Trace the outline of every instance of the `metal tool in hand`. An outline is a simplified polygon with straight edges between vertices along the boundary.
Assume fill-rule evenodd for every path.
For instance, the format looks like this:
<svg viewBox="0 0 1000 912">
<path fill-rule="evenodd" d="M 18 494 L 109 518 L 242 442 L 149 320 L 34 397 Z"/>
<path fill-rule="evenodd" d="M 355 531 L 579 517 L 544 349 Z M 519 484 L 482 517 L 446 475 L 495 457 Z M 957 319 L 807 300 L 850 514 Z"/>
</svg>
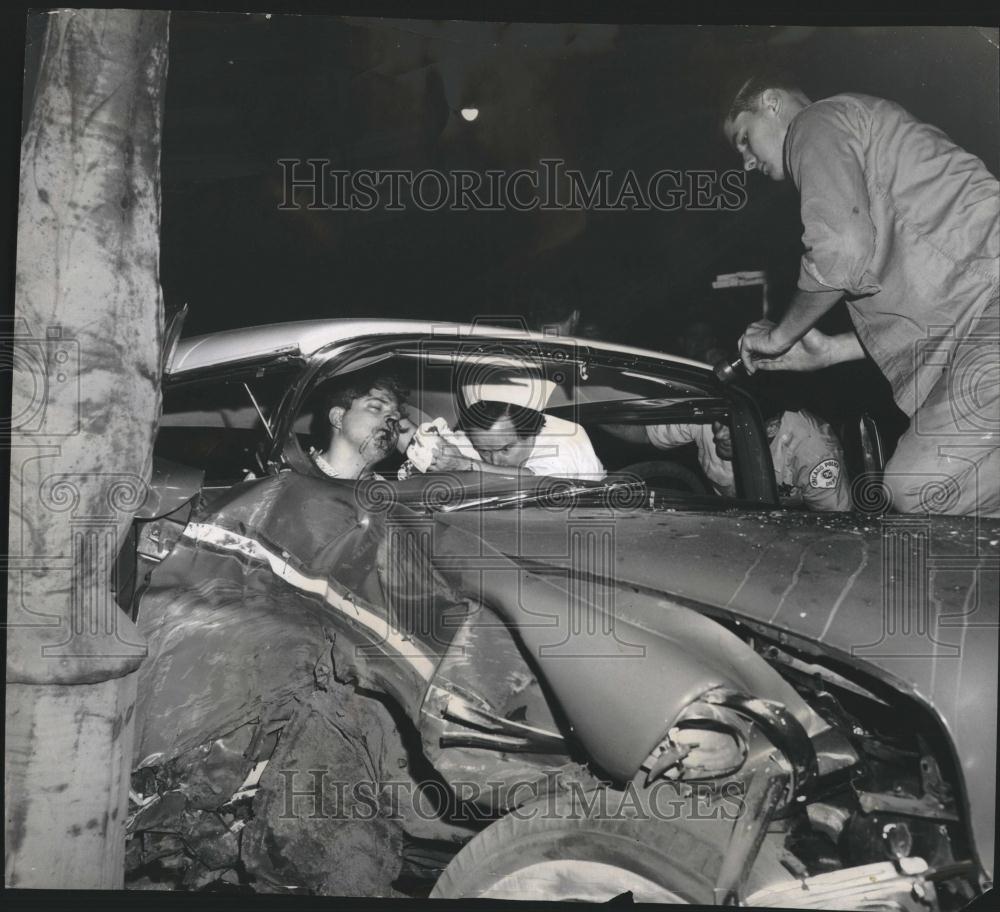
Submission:
<svg viewBox="0 0 1000 912">
<path fill-rule="evenodd" d="M 746 369 L 741 359 L 738 358 L 731 362 L 722 361 L 716 364 L 713 369 L 716 376 L 722 383 L 730 383 L 734 381 L 738 378 L 746 376 Z"/>
</svg>

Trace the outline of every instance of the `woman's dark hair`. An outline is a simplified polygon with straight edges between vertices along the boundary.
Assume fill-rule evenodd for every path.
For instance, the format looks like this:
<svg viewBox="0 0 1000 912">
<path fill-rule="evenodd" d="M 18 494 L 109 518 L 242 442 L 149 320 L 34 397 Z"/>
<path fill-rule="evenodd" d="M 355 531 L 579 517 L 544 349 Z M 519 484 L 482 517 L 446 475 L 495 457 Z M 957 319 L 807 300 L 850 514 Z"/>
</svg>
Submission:
<svg viewBox="0 0 1000 912">
<path fill-rule="evenodd" d="M 481 430 L 489 430 L 498 421 L 506 418 L 512 422 L 517 437 L 521 439 L 537 435 L 541 429 L 545 418 L 544 414 L 538 410 L 500 401 L 484 400 L 462 409 L 457 428 L 465 432 Z"/>
</svg>

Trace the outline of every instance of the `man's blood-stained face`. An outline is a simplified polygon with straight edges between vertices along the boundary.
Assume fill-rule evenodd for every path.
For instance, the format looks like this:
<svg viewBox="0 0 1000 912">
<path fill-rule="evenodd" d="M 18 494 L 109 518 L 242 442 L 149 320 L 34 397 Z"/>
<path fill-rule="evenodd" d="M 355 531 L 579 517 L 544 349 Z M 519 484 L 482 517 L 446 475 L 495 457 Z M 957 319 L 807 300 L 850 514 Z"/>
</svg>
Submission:
<svg viewBox="0 0 1000 912">
<path fill-rule="evenodd" d="M 401 410 L 397 398 L 388 391 L 377 387 L 371 389 L 368 393 L 355 399 L 348 410 L 337 407 L 331 410 L 331 422 L 347 440 L 353 444 L 361 455 L 373 461 L 383 458 L 396 447 L 400 429 Z"/>
</svg>

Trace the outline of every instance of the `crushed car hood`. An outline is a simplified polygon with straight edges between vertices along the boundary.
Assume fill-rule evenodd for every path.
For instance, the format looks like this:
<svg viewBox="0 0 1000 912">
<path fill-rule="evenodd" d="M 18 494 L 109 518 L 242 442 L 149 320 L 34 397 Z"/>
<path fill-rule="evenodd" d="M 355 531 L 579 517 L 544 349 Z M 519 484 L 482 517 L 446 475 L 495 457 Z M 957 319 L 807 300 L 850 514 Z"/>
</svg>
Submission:
<svg viewBox="0 0 1000 912">
<path fill-rule="evenodd" d="M 613 577 L 616 585 L 655 591 L 734 619 L 810 651 L 843 660 L 914 697 L 936 714 L 951 736 L 966 785 L 975 840 L 987 868 L 992 858 L 996 758 L 998 578 L 1000 522 L 952 517 L 887 516 L 883 518 L 780 512 L 645 510 L 571 509 L 568 523 L 553 523 L 551 507 L 481 513 L 459 512 L 443 515 L 440 521 L 483 537 L 497 550 L 525 564 Z M 604 529 L 612 538 L 613 564 L 586 555 L 582 566 L 566 530 Z"/>
<path fill-rule="evenodd" d="M 997 529 L 962 520 L 901 517 L 858 522 L 850 517 L 765 512 L 651 509 L 632 503 L 610 507 L 534 506 L 520 509 L 416 510 L 393 502 L 398 489 L 381 480 L 367 486 L 289 473 L 242 483 L 196 510 L 174 550 L 153 572 L 139 611 L 139 625 L 150 646 L 141 670 L 135 757 L 140 766 L 168 759 L 231 730 L 313 687 L 327 674 L 331 643 L 336 675 L 392 696 L 410 718 L 418 721 L 421 705 L 452 636 L 489 588 L 526 639 L 551 621 L 548 611 L 581 601 L 577 580 L 600 580 L 597 618 L 613 617 L 616 603 L 650 658 L 633 693 L 665 685 L 673 667 L 661 646 L 700 643 L 701 653 L 687 657 L 693 687 L 702 658 L 760 685 L 751 666 L 765 665 L 739 638 L 702 615 L 722 615 L 807 653 L 832 656 L 915 698 L 937 716 L 951 737 L 964 782 L 973 833 L 983 867 L 991 868 L 994 794 L 997 626 Z M 629 752 L 647 751 L 663 731 L 635 715 Z M 604 648 L 627 649 L 596 630 L 583 633 Z M 624 690 L 608 678 L 594 681 L 593 693 Z M 635 662 L 617 662 L 622 671 L 638 673 Z M 661 701 L 648 701 L 662 724 Z M 550 674 L 567 663 L 555 658 Z"/>
</svg>

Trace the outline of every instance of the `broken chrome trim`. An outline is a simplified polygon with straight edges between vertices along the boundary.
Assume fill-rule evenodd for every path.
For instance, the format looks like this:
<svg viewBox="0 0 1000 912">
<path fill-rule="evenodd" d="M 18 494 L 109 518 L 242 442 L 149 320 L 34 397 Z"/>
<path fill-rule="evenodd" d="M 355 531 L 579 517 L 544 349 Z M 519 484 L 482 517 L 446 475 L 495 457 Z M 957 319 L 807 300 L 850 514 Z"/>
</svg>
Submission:
<svg viewBox="0 0 1000 912">
<path fill-rule="evenodd" d="M 707 779 L 722 779 L 735 775 L 745 764 L 749 750 L 746 737 L 735 725 L 718 718 L 706 719 L 695 717 L 686 717 L 679 720 L 641 765 L 640 769 L 646 771 L 645 782 L 646 786 L 675 767 L 679 767 L 676 779 L 680 781 L 703 781 Z M 684 762 L 696 748 L 691 746 L 677 743 L 673 733 L 678 730 L 691 730 L 697 728 L 723 733 L 731 738 L 734 744 L 736 756 L 729 767 L 709 773 L 694 766 L 685 766 Z M 683 723 L 689 723 L 686 729 Z"/>
<path fill-rule="evenodd" d="M 782 705 L 777 702 L 753 697 L 720 687 L 709 691 L 699 698 L 701 702 L 728 708 L 748 719 L 759 726 L 766 737 L 784 754 L 792 769 L 792 779 L 790 789 L 791 798 L 801 800 L 810 790 L 818 775 L 818 763 L 814 745 L 799 720 Z"/>
<path fill-rule="evenodd" d="M 536 745 L 523 738 L 517 738 L 483 732 L 469 732 L 447 731 L 440 734 L 439 743 L 440 748 L 462 747 L 480 748 L 508 752 L 545 753 L 549 751 Z"/>
<path fill-rule="evenodd" d="M 867 814 L 879 811 L 906 816 L 949 822 L 960 822 L 960 817 L 957 811 L 943 802 L 935 800 L 929 795 L 919 798 L 900 793 L 869 792 L 855 789 L 855 792 L 862 810 Z"/>
<path fill-rule="evenodd" d="M 505 718 L 485 709 L 454 693 L 448 693 L 447 700 L 439 710 L 442 718 L 480 729 L 483 733 L 444 732 L 441 737 L 441 746 L 495 746 L 499 749 L 538 752 L 565 752 L 566 742 L 560 734 Z M 457 744 L 462 738 L 477 740 L 476 744 Z"/>
<path fill-rule="evenodd" d="M 936 907 L 936 895 L 933 885 L 924 875 L 928 873 L 928 866 L 924 858 L 908 857 L 895 860 L 859 866 L 799 879 L 781 881 L 757 891 L 746 898 L 746 905 L 777 908 L 867 910 L 882 912 L 892 908 L 904 912 L 925 912 Z"/>
<path fill-rule="evenodd" d="M 712 709 L 719 707 L 730 711 L 757 725 L 768 739 L 786 758 L 791 767 L 792 777 L 790 787 L 789 800 L 803 800 L 818 776 L 818 761 L 815 746 L 800 721 L 779 702 L 752 697 L 721 686 L 706 692 L 688 705 L 675 722 L 673 728 L 685 722 L 705 721 L 724 726 L 746 750 L 746 739 L 724 720 L 712 714 Z M 683 761 L 690 749 L 674 744 L 669 733 L 655 746 L 640 768 L 647 771 L 646 784 Z M 730 775 L 741 767 L 742 763 L 734 769 L 719 775 Z M 698 703 L 703 705 L 699 715 Z"/>
<path fill-rule="evenodd" d="M 419 651 L 417 644 L 392 627 L 387 619 L 370 610 L 359 601 L 342 595 L 335 589 L 327 577 L 314 576 L 296 567 L 297 561 L 286 550 L 279 553 L 256 538 L 251 538 L 211 522 L 188 523 L 182 534 L 190 543 L 226 555 L 233 555 L 240 559 L 259 562 L 268 566 L 273 574 L 300 592 L 320 597 L 329 606 L 358 626 L 382 649 L 391 650 L 391 654 L 405 662 L 425 681 L 430 681 L 437 667 L 433 655 Z"/>
<path fill-rule="evenodd" d="M 747 881 L 770 823 L 778 809 L 789 783 L 789 775 L 772 761 L 768 761 L 762 768 L 758 769 L 752 777 L 744 800 L 744 810 L 735 824 L 724 853 L 724 858 L 714 889 L 715 900 L 718 905 L 735 905 Z"/>
</svg>

